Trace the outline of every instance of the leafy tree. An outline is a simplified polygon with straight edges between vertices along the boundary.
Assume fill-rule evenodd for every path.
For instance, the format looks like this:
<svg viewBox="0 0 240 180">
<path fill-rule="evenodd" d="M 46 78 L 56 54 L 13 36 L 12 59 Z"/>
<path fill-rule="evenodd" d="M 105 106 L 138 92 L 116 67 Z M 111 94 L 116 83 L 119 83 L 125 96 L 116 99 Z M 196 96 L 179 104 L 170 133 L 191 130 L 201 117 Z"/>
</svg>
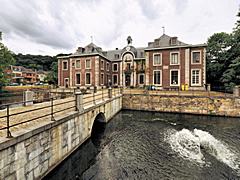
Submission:
<svg viewBox="0 0 240 180">
<path fill-rule="evenodd" d="M 239 10 L 237 17 L 238 15 L 239 20 L 237 20 L 236 26 L 231 34 L 224 33 L 224 32 L 220 33 L 216 33 L 211 36 L 208 40 L 207 55 L 207 81 L 213 85 L 211 86 L 223 86 L 225 89 L 230 90 L 236 85 L 240 85 L 240 12 Z"/>
<path fill-rule="evenodd" d="M 53 62 L 51 66 L 51 70 L 48 74 L 45 80 L 46 81 L 50 84 L 57 85 L 58 81 L 58 64 L 57 62 Z M 55 56 L 54 58 L 56 58 Z"/>
<path fill-rule="evenodd" d="M 0 89 L 2 89 L 2 87 L 6 85 L 10 80 L 10 73 L 9 75 L 6 71 L 10 64 L 11 65 L 15 63 L 14 57 L 13 59 L 12 53 L 8 48 L 4 46 L 4 44 L 0 42 Z"/>
<path fill-rule="evenodd" d="M 207 77 L 208 83 L 212 84 L 212 86 L 220 86 L 224 84 L 221 80 L 222 74 L 227 70 L 228 66 L 231 62 L 229 60 L 229 55 L 228 50 L 230 49 L 231 45 L 231 35 L 230 35 L 226 33 L 222 32 L 220 33 L 216 33 L 211 36 L 208 40 L 207 45 L 208 43 L 207 50 Z"/>
</svg>

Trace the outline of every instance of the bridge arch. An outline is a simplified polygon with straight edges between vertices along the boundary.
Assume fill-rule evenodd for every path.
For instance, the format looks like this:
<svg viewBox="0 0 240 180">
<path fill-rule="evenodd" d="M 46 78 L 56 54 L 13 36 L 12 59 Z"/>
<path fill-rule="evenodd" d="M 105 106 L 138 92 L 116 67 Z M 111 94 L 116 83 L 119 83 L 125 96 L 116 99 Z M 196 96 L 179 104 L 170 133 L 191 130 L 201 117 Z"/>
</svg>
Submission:
<svg viewBox="0 0 240 180">
<path fill-rule="evenodd" d="M 101 139 L 103 138 L 106 127 L 106 118 L 104 114 L 105 113 L 99 112 L 101 113 L 98 113 L 94 120 L 92 127 L 91 135 L 91 139 L 94 145 L 98 147 L 99 147 L 101 143 Z"/>
</svg>

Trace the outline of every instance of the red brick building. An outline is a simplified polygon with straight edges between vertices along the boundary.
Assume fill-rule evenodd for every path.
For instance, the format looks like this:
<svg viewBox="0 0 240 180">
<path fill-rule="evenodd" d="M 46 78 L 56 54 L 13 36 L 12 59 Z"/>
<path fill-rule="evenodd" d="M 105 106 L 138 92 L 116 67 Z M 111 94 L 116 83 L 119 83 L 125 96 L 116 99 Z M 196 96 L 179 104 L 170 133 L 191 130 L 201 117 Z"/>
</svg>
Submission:
<svg viewBox="0 0 240 180">
<path fill-rule="evenodd" d="M 164 34 L 153 42 L 149 42 L 147 47 L 141 48 L 135 48 L 132 44 L 132 40 L 130 36 L 127 39 L 127 46 L 122 49 L 117 49 L 108 51 L 104 51 L 99 47 L 92 43 L 83 48 L 79 47 L 76 52 L 68 56 L 64 56 L 58 57 L 58 83 L 60 87 L 73 88 L 79 87 L 82 88 L 91 87 L 95 86 L 99 88 L 103 86 L 105 87 L 109 85 L 126 87 L 130 86 L 137 87 L 142 87 L 147 85 L 153 85 L 158 89 L 179 88 L 183 85 L 187 85 L 191 89 L 204 89 L 204 85 L 206 82 L 206 45 L 204 44 L 192 45 L 184 43 L 178 40 L 177 37 L 171 37 Z"/>
</svg>

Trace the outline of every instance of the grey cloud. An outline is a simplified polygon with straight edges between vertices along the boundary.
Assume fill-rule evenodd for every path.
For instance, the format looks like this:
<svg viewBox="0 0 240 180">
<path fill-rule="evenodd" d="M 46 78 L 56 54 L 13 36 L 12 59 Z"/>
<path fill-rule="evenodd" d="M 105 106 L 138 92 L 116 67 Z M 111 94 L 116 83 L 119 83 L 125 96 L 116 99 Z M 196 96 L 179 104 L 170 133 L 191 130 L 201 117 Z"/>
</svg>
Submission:
<svg viewBox="0 0 240 180">
<path fill-rule="evenodd" d="M 158 9 L 159 11 L 158 7 L 154 6 L 155 5 L 151 2 L 153 1 L 147 0 L 139 0 L 139 4 L 142 11 L 144 15 L 145 16 L 150 19 L 154 19 L 159 18 L 158 13 Z"/>
<path fill-rule="evenodd" d="M 0 28 L 7 33 L 18 34 L 16 35 L 21 36 L 35 42 L 50 46 L 54 48 L 64 48 L 71 49 L 74 45 L 71 36 L 64 31 L 65 30 L 62 17 L 61 16 L 60 9 L 54 9 L 54 6 L 48 10 L 52 11 L 51 15 L 55 15 L 51 18 L 54 18 L 53 24 L 50 26 L 47 24 L 43 16 L 43 13 L 40 6 L 34 2 L 28 1 L 28 3 L 24 3 L 21 1 L 15 1 L 11 2 L 7 0 L 4 4 L 5 7 L 0 11 Z"/>
</svg>

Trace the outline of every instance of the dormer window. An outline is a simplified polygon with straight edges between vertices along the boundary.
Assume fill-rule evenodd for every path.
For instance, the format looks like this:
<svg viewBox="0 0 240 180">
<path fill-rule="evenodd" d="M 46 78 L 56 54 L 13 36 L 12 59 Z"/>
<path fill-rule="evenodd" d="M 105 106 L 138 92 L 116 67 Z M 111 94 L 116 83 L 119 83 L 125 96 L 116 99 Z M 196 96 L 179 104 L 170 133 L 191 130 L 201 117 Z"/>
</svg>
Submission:
<svg viewBox="0 0 240 180">
<path fill-rule="evenodd" d="M 115 54 L 115 59 L 119 59 L 120 55 L 119 57 L 119 54 Z"/>
<path fill-rule="evenodd" d="M 170 40 L 170 45 L 176 45 L 177 43 L 177 37 L 172 37 Z"/>
</svg>

